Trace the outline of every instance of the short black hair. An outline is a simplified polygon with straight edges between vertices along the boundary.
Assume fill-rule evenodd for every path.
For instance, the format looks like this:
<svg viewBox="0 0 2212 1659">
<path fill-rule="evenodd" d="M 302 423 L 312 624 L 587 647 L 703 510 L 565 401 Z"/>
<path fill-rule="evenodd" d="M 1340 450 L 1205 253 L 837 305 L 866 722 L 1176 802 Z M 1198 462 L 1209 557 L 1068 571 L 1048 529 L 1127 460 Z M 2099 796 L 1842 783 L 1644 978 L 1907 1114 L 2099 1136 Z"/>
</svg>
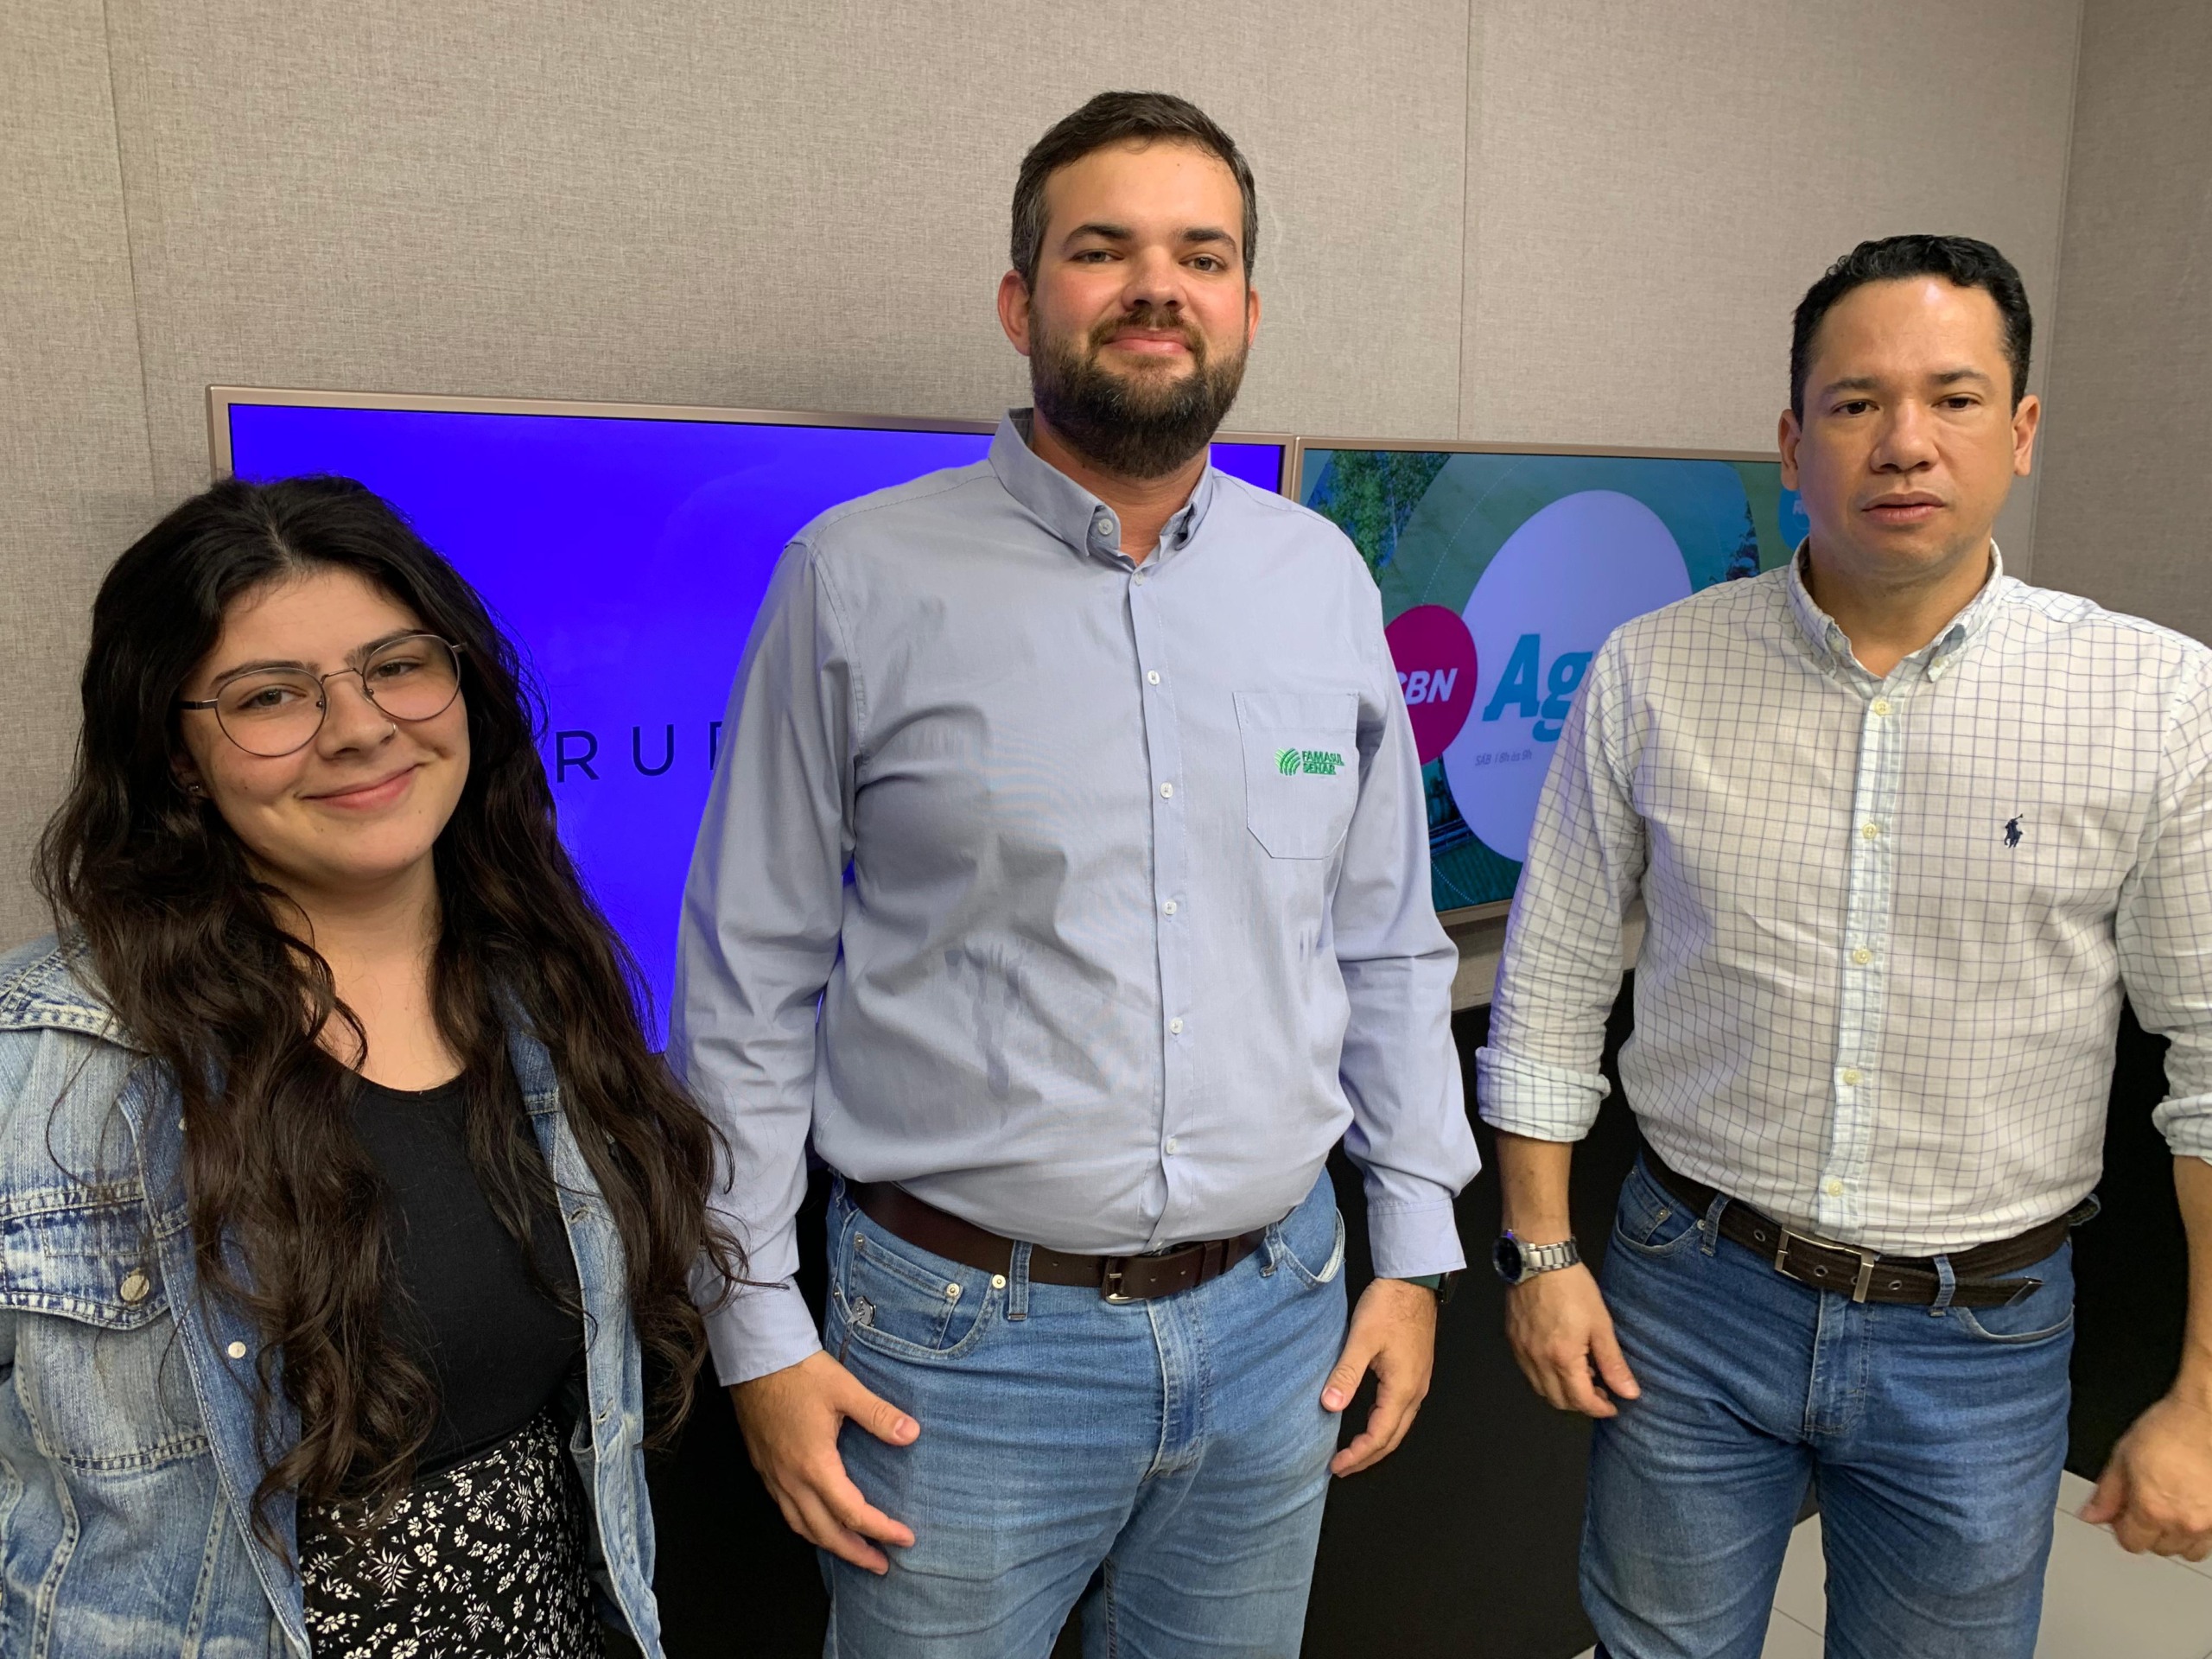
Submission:
<svg viewBox="0 0 2212 1659">
<path fill-rule="evenodd" d="M 1258 227 L 1255 188 L 1251 168 L 1231 137 L 1196 105 L 1180 97 L 1162 92 L 1110 92 L 1097 94 L 1050 128 L 1023 157 L 1013 198 L 1009 262 L 1033 288 L 1046 227 L 1046 181 L 1053 172 L 1109 145 L 1129 140 L 1167 140 L 1190 143 L 1212 154 L 1227 166 L 1239 186 L 1243 199 L 1242 257 L 1248 282 L 1255 263 Z"/>
<path fill-rule="evenodd" d="M 1863 242 L 1835 263 L 1808 289 L 1795 311 L 1790 362 L 1790 409 L 1801 422 L 1812 342 L 1825 315 L 1847 292 L 1870 283 L 1935 275 L 1961 288 L 1979 288 L 1990 295 L 2000 315 L 2004 348 L 2011 372 L 2012 407 L 2017 408 L 2026 390 L 2033 323 L 2025 289 L 2015 266 L 1992 244 L 1965 237 L 1909 234 Z"/>
</svg>

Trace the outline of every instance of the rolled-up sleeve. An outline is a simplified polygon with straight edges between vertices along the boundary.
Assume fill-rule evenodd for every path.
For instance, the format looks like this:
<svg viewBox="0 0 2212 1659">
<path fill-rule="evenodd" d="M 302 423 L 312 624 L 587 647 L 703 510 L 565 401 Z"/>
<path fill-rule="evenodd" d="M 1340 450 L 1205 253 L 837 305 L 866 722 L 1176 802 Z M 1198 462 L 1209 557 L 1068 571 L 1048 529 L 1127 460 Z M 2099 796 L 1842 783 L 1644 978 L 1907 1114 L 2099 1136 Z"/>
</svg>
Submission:
<svg viewBox="0 0 2212 1659">
<path fill-rule="evenodd" d="M 728 1154 L 711 1205 L 747 1249 L 748 1285 L 706 1319 L 720 1381 L 732 1385 L 798 1363 L 820 1346 L 812 1318 L 796 1286 L 796 1216 L 804 1197 L 817 1061 L 817 1010 L 839 949 L 844 871 L 849 860 L 856 690 L 834 601 L 810 549 L 797 542 L 785 552 L 758 615 L 731 693 L 715 771 L 683 901 L 671 1014 L 671 1060 L 726 1138 Z"/>
<path fill-rule="evenodd" d="M 1586 1135 L 1610 1088 L 1599 1069 L 1605 1024 L 1621 983 L 1622 922 L 1639 888 L 1646 861 L 1645 829 L 1630 798 L 1623 658 L 1618 633 L 1600 652 L 1566 722 L 1542 790 L 1509 925 L 1492 1007 L 1488 1045 L 1478 1053 L 1478 1090 L 1483 1119 L 1495 1128 L 1529 1138 L 1559 1142 Z"/>
<path fill-rule="evenodd" d="M 2154 818 L 2135 868 L 2123 887 L 2115 925 L 2123 982 L 2144 1028 L 2170 1039 L 2165 1067 L 2170 1092 L 2153 1116 L 2174 1154 L 2212 1160 L 2212 681 L 2201 658 L 2194 660 L 2192 678 L 2178 691 L 2163 748 Z"/>
<path fill-rule="evenodd" d="M 1344 1145 L 1363 1174 L 1371 1253 L 1377 1276 L 1401 1278 L 1459 1270 L 1465 1262 L 1453 1217 L 1453 1198 L 1480 1169 L 1451 1027 L 1451 991 L 1458 956 L 1434 912 L 1431 890 L 1426 804 L 1414 741 L 1370 587 L 1366 599 L 1373 615 L 1366 655 L 1383 718 L 1360 735 L 1362 778 L 1331 912 L 1335 950 L 1350 1004 L 1339 1073 L 1354 1117 Z"/>
</svg>

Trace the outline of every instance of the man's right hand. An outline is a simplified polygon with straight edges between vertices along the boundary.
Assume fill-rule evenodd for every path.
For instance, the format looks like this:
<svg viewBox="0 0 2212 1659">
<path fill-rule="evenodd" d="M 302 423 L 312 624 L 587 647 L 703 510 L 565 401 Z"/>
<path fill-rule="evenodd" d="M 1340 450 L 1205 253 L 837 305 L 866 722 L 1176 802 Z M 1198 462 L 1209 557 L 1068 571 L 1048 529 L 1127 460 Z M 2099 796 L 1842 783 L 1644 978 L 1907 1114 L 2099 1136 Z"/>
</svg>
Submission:
<svg viewBox="0 0 2212 1659">
<path fill-rule="evenodd" d="M 1555 1408 L 1579 1411 L 1594 1418 L 1611 1417 L 1618 1412 L 1615 1399 L 1634 1400 L 1641 1391 L 1619 1348 L 1613 1325 L 1596 1280 L 1586 1266 L 1578 1265 L 1538 1274 L 1507 1289 L 1506 1332 L 1517 1363 L 1536 1392 Z"/>
<path fill-rule="evenodd" d="M 912 1445 L 921 1431 L 916 1421 L 871 1392 L 827 1352 L 818 1351 L 796 1364 L 728 1389 L 751 1460 L 794 1532 L 847 1561 L 880 1574 L 887 1572 L 888 1561 L 877 1543 L 909 1547 L 915 1541 L 911 1529 L 874 1508 L 847 1473 L 836 1446 L 841 1425 L 848 1418 L 887 1445 Z"/>
</svg>

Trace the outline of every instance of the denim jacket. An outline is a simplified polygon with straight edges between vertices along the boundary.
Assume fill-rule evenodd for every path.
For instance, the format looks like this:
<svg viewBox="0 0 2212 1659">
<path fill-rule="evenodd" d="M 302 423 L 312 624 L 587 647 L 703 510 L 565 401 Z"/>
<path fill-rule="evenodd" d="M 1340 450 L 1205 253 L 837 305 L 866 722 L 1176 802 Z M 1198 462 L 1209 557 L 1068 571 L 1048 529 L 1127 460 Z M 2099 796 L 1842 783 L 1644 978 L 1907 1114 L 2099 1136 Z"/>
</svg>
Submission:
<svg viewBox="0 0 2212 1659">
<path fill-rule="evenodd" d="M 269 1508 L 285 1551 L 271 1551 L 254 1534 L 249 1506 L 270 1460 L 257 1442 L 252 1395 L 259 1334 L 235 1308 L 199 1294 L 180 1169 L 183 1124 L 174 1083 L 129 1045 L 75 950 L 48 939 L 0 958 L 0 1654 L 19 1659 L 99 1654 L 111 1659 L 264 1659 L 309 1654 L 289 1495 Z M 587 1334 L 585 1396 L 569 1448 L 590 1503 L 593 1568 L 607 1616 L 617 1612 L 646 1655 L 661 1654 L 652 1589 L 653 1535 L 643 1457 L 641 1358 L 624 1294 L 623 1255 L 612 1217 L 577 1148 L 544 1048 L 519 1029 L 510 1031 L 510 1058 L 557 1191 L 581 1283 Z M 272 1433 L 280 1449 L 297 1434 L 280 1394 Z"/>
</svg>

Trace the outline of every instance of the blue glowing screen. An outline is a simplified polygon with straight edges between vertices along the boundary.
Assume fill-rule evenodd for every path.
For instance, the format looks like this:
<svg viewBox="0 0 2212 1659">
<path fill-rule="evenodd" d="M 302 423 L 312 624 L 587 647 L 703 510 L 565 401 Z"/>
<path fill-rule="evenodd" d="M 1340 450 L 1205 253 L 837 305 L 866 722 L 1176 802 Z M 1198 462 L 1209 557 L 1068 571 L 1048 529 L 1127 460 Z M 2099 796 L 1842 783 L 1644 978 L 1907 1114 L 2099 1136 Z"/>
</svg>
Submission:
<svg viewBox="0 0 2212 1659">
<path fill-rule="evenodd" d="M 600 903 L 636 953 L 654 997 L 655 1040 L 664 1036 L 678 906 L 732 678 L 775 560 L 793 532 L 842 500 L 985 457 L 988 435 L 615 416 L 408 410 L 234 404 L 228 410 L 233 472 L 250 480 L 321 473 L 354 477 L 390 500 L 475 585 L 535 671 L 547 701 L 543 753 L 558 804 L 562 833 Z M 1281 445 L 1225 442 L 1213 446 L 1214 465 L 1270 491 L 1281 484 Z"/>
</svg>

